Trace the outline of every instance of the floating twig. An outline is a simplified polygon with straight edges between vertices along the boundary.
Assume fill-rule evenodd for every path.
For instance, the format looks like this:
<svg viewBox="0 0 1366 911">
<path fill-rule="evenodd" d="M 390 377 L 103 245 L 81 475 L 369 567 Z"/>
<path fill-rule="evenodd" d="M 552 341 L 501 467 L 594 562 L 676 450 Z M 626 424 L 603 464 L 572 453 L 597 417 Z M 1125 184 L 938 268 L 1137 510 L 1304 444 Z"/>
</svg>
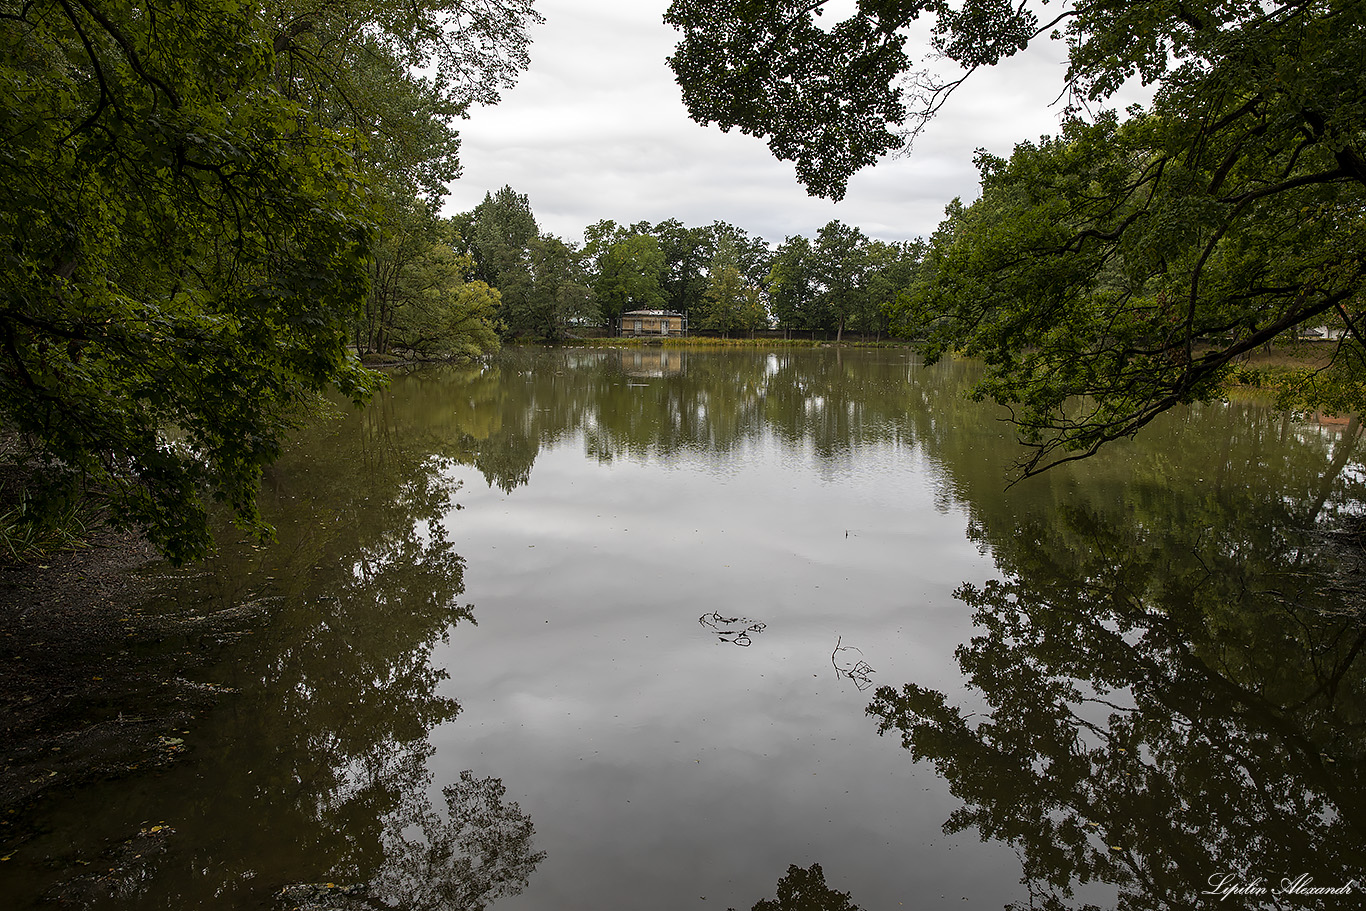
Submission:
<svg viewBox="0 0 1366 911">
<path fill-rule="evenodd" d="M 839 637 L 831 656 L 832 665 L 836 671 L 838 676 L 846 677 L 853 681 L 857 689 L 861 692 L 872 686 L 871 675 L 876 672 L 862 658 L 863 653 L 856 647 L 842 647 L 842 637 Z M 857 652 L 860 657 L 856 662 L 851 663 L 839 653 L 849 651 Z"/>
</svg>

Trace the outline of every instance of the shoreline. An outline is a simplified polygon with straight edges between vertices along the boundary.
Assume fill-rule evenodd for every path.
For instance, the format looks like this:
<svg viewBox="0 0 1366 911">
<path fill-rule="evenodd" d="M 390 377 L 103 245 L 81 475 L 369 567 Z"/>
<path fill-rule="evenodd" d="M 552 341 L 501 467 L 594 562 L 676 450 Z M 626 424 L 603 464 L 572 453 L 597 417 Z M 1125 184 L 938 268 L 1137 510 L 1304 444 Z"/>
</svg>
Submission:
<svg viewBox="0 0 1366 911">
<path fill-rule="evenodd" d="M 38 811 L 47 798 L 93 783 L 153 771 L 175 762 L 183 750 L 182 730 L 217 701 L 217 695 L 183 677 L 210 657 L 168 651 L 164 646 L 179 625 L 174 619 L 143 614 L 140 607 L 156 594 L 157 583 L 146 571 L 162 562 L 154 549 L 136 531 L 116 531 L 105 527 L 95 530 L 85 547 L 50 554 L 29 563 L 0 567 L 0 645 L 6 654 L 0 670 L 0 731 L 5 743 L 0 770 L 0 862 L 19 862 L 25 845 L 38 835 Z M 107 876 L 117 876 L 115 859 Z"/>
</svg>

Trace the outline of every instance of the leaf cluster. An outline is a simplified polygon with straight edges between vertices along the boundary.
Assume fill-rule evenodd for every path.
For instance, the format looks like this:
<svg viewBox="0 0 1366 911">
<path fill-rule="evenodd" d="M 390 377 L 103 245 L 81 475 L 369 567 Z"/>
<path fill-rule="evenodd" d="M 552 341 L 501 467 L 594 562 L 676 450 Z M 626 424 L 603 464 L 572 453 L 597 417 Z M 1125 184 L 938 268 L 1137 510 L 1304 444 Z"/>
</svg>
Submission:
<svg viewBox="0 0 1366 911">
<path fill-rule="evenodd" d="M 102 491 L 122 521 L 139 524 L 172 560 L 194 559 L 208 550 L 205 495 L 225 502 L 245 526 L 267 533 L 254 504 L 260 471 L 279 454 L 284 437 L 325 389 L 362 399 L 376 383 L 345 346 L 369 289 L 371 261 L 393 188 L 429 188 L 452 173 L 454 142 L 449 120 L 479 96 L 470 85 L 494 85 L 519 64 L 520 23 L 532 16 L 527 3 L 390 5 L 327 3 L 254 7 L 227 0 L 190 4 L 36 0 L 0 8 L 0 179 L 6 188 L 0 219 L 0 418 L 23 434 L 48 479 Z M 408 69 L 427 60 L 450 65 L 426 82 Z"/>
</svg>

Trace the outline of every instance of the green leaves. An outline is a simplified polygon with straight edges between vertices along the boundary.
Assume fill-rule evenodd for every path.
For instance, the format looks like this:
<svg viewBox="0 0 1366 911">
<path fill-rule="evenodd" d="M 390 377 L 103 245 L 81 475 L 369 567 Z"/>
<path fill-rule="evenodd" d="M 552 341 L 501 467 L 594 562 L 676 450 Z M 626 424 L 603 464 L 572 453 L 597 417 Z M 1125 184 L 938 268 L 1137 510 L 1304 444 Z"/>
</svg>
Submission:
<svg viewBox="0 0 1366 911">
<path fill-rule="evenodd" d="M 1325 152 L 1329 133 L 1321 141 L 1298 126 L 1274 126 L 1276 99 L 1228 100 L 1203 123 L 1165 106 L 1121 124 L 1110 114 L 1092 124 L 1070 121 L 1061 138 L 1018 146 L 1009 161 L 982 159 L 983 197 L 967 210 L 957 210 L 936 236 L 920 278 L 904 302 L 899 320 L 927 336 L 932 358 L 953 350 L 984 359 L 990 369 L 976 391 L 1011 406 L 1024 440 L 1038 448 L 1022 466 L 1028 474 L 1135 432 L 1167 407 L 1218 396 L 1236 358 L 1300 326 L 1322 325 L 1335 314 L 1353 315 L 1362 288 L 1365 186 Z M 1360 339 L 1348 338 L 1338 359 L 1302 402 L 1349 404 L 1339 391 L 1360 387 L 1363 363 Z"/>
<path fill-rule="evenodd" d="M 795 162 L 798 176 L 812 194 L 839 200 L 850 175 L 903 143 L 898 127 L 907 115 L 900 88 L 893 84 L 909 63 L 901 48 L 905 39 L 895 30 L 909 8 L 920 9 L 922 0 L 909 4 L 861 4 L 857 14 L 829 29 L 817 27 L 815 20 L 823 5 L 802 2 L 756 3 L 740 0 L 674 0 L 664 19 L 685 33 L 670 61 L 692 118 L 705 125 L 715 121 L 725 131 L 738 127 L 747 134 L 767 137 L 774 156 Z"/>
<path fill-rule="evenodd" d="M 661 283 L 664 273 L 664 257 L 657 240 L 649 234 L 631 234 L 612 244 L 601 256 L 594 288 L 602 312 L 614 320 L 629 310 L 662 308 L 666 302 Z"/>
<path fill-rule="evenodd" d="M 525 58 L 521 23 L 534 15 L 522 0 L 480 6 L 488 17 L 471 26 L 461 3 L 402 8 L 331 6 L 324 12 L 281 6 L 264 12 L 227 0 L 187 5 L 169 0 L 155 4 L 31 2 L 0 21 L 0 179 L 6 187 L 0 217 L 0 415 L 28 438 L 48 477 L 101 490 L 123 521 L 139 524 L 173 561 L 206 553 L 205 495 L 228 504 L 242 525 L 267 535 L 254 504 L 261 468 L 279 453 L 283 438 L 323 391 L 332 387 L 361 400 L 376 384 L 345 346 L 369 285 L 379 183 L 420 189 L 453 175 L 454 134 L 449 121 Z M 437 78 L 444 90 L 406 74 L 407 62 L 460 59 L 469 66 Z M 476 34 L 489 38 L 487 66 L 461 54 Z M 488 295 L 447 309 L 487 314 Z M 365 39 L 323 45 L 349 32 Z"/>
</svg>

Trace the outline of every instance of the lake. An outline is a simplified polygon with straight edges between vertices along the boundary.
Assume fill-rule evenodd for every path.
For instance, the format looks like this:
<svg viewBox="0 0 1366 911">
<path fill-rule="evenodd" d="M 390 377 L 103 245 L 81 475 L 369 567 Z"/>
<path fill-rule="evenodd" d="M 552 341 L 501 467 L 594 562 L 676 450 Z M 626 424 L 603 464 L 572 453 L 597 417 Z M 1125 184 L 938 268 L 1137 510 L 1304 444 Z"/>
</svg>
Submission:
<svg viewBox="0 0 1366 911">
<path fill-rule="evenodd" d="M 163 772 L 83 788 L 43 810 L 46 834 L 32 846 L 52 871 L 90 861 L 103 844 L 155 823 L 175 833 L 106 899 L 82 897 L 81 907 L 262 907 L 286 883 L 368 883 L 372 898 L 411 909 L 747 909 L 779 892 L 836 890 L 864 909 L 1046 907 L 1360 907 L 1366 874 L 1366 701 L 1360 513 L 1366 482 L 1358 423 L 1309 421 L 1248 400 L 1181 409 L 1092 459 L 1007 487 L 1020 450 L 997 408 L 964 397 L 976 368 L 951 361 L 928 367 L 904 349 L 652 349 L 509 350 L 487 364 L 399 372 L 366 410 L 319 418 L 266 476 L 262 502 L 279 542 L 259 547 L 226 533 L 222 553 L 205 566 L 162 571 L 161 597 L 144 610 L 213 621 L 176 646 L 223 654 L 195 683 L 231 691 L 183 735 L 183 759 Z"/>
</svg>

